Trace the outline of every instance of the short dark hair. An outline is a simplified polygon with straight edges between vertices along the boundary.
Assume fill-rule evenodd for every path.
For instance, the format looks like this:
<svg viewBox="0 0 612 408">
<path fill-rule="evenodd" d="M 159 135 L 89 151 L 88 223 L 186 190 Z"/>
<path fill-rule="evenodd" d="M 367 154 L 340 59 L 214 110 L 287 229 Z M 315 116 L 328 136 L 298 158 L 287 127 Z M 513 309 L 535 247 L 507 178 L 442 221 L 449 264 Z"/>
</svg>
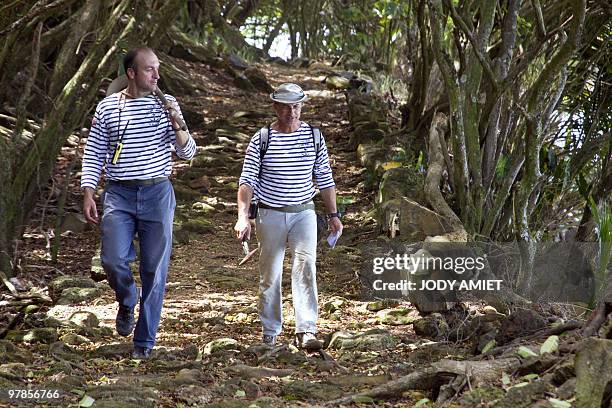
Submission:
<svg viewBox="0 0 612 408">
<path fill-rule="evenodd" d="M 135 60 L 138 54 L 142 52 L 153 52 L 152 48 L 146 47 L 138 47 L 129 50 L 123 58 L 123 65 L 125 74 L 127 74 L 128 68 L 136 69 L 136 65 Z"/>
</svg>

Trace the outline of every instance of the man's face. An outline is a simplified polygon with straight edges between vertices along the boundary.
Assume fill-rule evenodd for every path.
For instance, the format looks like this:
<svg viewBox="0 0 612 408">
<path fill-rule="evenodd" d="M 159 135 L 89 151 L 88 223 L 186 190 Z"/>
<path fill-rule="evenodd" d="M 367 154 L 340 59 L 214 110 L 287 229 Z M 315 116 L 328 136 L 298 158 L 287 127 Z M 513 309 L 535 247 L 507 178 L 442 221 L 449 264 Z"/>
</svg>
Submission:
<svg viewBox="0 0 612 408">
<path fill-rule="evenodd" d="M 299 120 L 301 114 L 302 102 L 291 104 L 286 104 L 275 102 L 273 105 L 276 112 L 279 121 L 288 123 L 289 122 L 295 121 Z"/>
<path fill-rule="evenodd" d="M 160 65 L 157 56 L 151 52 L 141 52 L 136 57 L 134 61 L 136 67 L 127 69 L 129 78 L 134 80 L 139 90 L 149 92 L 153 92 L 157 86 L 157 82 L 160 78 L 159 73 L 159 69 Z"/>
</svg>

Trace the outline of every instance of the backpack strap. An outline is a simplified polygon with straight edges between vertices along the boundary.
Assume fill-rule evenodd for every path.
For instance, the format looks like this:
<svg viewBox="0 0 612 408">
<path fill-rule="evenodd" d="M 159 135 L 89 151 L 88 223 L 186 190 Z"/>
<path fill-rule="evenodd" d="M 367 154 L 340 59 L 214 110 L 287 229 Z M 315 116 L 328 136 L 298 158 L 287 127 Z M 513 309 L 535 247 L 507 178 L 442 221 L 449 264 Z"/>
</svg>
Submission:
<svg viewBox="0 0 612 408">
<path fill-rule="evenodd" d="M 270 125 L 260 128 L 260 141 L 259 145 L 260 149 L 260 164 L 258 178 L 261 179 L 262 171 L 263 160 L 268 148 L 269 142 L 270 129 Z"/>
<path fill-rule="evenodd" d="M 260 130 L 260 141 L 259 145 L 260 149 L 260 166 L 263 161 L 263 159 L 267 150 L 269 142 L 270 129 L 270 125 L 263 127 Z"/>
<path fill-rule="evenodd" d="M 314 173 L 314 169 L 316 165 L 321 145 L 321 142 L 322 138 L 320 129 L 312 126 L 310 126 L 312 135 L 313 143 L 315 150 L 315 160 L 313 166 L 313 175 Z"/>
<path fill-rule="evenodd" d="M 313 143 L 315 150 L 315 163 L 318 156 L 320 150 L 322 137 L 320 129 L 315 127 L 311 127 L 311 133 L 312 135 Z"/>
</svg>

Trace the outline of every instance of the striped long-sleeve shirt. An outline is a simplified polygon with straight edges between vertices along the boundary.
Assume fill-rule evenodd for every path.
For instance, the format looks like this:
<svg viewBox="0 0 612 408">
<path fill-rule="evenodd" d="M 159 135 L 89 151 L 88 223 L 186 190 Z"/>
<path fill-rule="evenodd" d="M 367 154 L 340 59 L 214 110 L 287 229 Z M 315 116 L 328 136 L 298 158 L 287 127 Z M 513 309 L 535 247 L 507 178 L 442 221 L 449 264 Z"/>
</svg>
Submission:
<svg viewBox="0 0 612 408">
<path fill-rule="evenodd" d="M 189 160 L 194 156 L 196 149 L 195 141 L 190 134 L 187 144 L 181 147 L 176 144 L 176 135 L 168 116 L 159 99 L 152 95 L 142 98 L 130 99 L 118 92 L 105 98 L 97 105 L 84 153 L 82 169 L 81 188 L 89 187 L 95 189 L 99 181 L 102 169 L 105 169 L 107 179 L 120 180 L 147 179 L 171 175 L 172 165 L 171 146 L 174 146 L 178 157 Z M 122 148 L 117 164 L 112 163 L 113 155 L 123 132 Z M 176 102 L 174 97 L 165 95 L 169 102 Z"/>
<path fill-rule="evenodd" d="M 315 150 L 311 128 L 307 123 L 301 122 L 300 127 L 293 133 L 283 133 L 270 129 L 267 149 L 262 162 L 260 164 L 260 130 L 253 136 L 247 149 L 239 184 L 247 184 L 252 187 L 259 201 L 272 207 L 277 207 L 304 203 L 312 199 L 315 194 L 315 188 L 313 182 L 313 174 L 318 188 L 321 190 L 335 186 L 329 161 L 328 152 L 322 135 L 318 154 Z M 261 178 L 259 175 L 261 165 Z"/>
</svg>

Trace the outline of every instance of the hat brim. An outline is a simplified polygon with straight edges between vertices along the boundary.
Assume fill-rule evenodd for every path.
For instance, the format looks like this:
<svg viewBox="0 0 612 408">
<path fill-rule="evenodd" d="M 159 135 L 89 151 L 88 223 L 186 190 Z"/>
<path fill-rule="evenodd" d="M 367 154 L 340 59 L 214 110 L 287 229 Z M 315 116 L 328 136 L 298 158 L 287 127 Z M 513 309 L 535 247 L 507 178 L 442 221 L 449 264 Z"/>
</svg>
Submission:
<svg viewBox="0 0 612 408">
<path fill-rule="evenodd" d="M 125 75 L 121 75 L 112 81 L 108 87 L 107 89 L 106 96 L 119 92 L 124 89 L 127 88 L 128 84 L 127 76 L 124 74 Z"/>
<path fill-rule="evenodd" d="M 297 100 L 289 100 L 278 98 L 274 98 L 274 94 L 272 93 L 271 92 L 270 97 L 272 101 L 284 104 L 293 104 L 307 101 L 309 99 L 307 95 L 305 94 L 304 93 L 303 97 Z"/>
</svg>

